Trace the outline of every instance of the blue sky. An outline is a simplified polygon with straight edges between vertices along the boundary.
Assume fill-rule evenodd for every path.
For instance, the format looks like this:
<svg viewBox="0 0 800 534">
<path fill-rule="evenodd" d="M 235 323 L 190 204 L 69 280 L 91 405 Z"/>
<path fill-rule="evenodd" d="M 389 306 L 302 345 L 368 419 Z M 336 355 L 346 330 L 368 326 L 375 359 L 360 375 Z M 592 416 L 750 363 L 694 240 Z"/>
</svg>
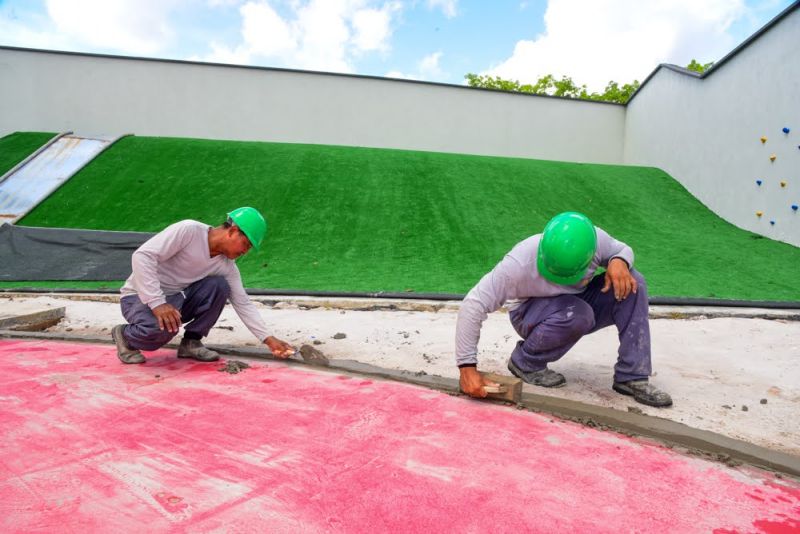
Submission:
<svg viewBox="0 0 800 534">
<path fill-rule="evenodd" d="M 597 91 L 610 79 L 622 82 L 645 78 L 659 63 L 687 64 L 693 57 L 703 62 L 716 61 L 792 3 L 787 0 L 375 0 L 0 0 L 0 45 L 353 73 L 461 84 L 466 72 L 489 74 L 530 82 L 545 74 L 567 75 Z"/>
</svg>

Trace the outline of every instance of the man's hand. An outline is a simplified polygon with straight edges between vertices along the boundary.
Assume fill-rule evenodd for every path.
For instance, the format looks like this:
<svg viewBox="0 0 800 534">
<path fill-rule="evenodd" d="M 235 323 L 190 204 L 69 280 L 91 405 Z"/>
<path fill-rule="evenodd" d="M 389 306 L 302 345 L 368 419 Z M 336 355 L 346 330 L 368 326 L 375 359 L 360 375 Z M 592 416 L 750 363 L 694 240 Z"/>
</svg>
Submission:
<svg viewBox="0 0 800 534">
<path fill-rule="evenodd" d="M 605 283 L 600 292 L 606 293 L 612 285 L 616 301 L 621 301 L 628 297 L 631 293 L 636 294 L 638 289 L 636 280 L 631 274 L 626 262 L 620 258 L 613 258 L 609 263 L 605 275 Z"/>
<path fill-rule="evenodd" d="M 289 344 L 279 339 L 272 336 L 270 336 L 265 339 L 264 343 L 268 346 L 272 354 L 276 357 L 282 359 L 288 358 L 296 353 L 296 349 Z"/>
<path fill-rule="evenodd" d="M 173 333 L 177 333 L 182 323 L 180 311 L 168 303 L 164 303 L 152 309 L 153 314 L 157 318 L 159 327 L 162 330 L 167 330 Z"/>
<path fill-rule="evenodd" d="M 475 367 L 464 367 L 460 369 L 460 390 L 474 398 L 485 398 L 488 394 L 483 386 L 485 385 L 494 386 L 498 386 L 499 384 L 485 379 L 480 375 Z"/>
</svg>

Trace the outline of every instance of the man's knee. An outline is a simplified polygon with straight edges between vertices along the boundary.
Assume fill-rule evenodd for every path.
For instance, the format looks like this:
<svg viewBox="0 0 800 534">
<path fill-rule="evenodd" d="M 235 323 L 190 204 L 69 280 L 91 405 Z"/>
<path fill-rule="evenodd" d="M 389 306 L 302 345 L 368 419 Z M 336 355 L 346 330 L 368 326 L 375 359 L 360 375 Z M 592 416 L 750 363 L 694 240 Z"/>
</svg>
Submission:
<svg viewBox="0 0 800 534">
<path fill-rule="evenodd" d="M 647 291 L 647 285 L 646 281 L 644 277 L 641 273 L 636 270 L 631 270 L 631 274 L 636 281 L 637 285 L 637 293 L 641 291 L 645 295 Z"/>
<path fill-rule="evenodd" d="M 162 330 L 158 329 L 151 332 L 148 337 L 148 341 L 155 345 L 159 348 L 167 344 L 176 336 L 177 332 L 171 332 L 167 330 Z"/>
<path fill-rule="evenodd" d="M 562 299 L 562 307 L 559 313 L 558 323 L 568 331 L 571 337 L 579 337 L 584 335 L 591 331 L 595 324 L 594 312 L 589 304 L 579 298 L 569 295 Z"/>
<path fill-rule="evenodd" d="M 141 350 L 157 350 L 171 341 L 176 334 L 167 330 L 160 329 L 157 324 L 140 324 L 130 324 L 127 331 L 126 340 L 131 347 Z"/>
</svg>

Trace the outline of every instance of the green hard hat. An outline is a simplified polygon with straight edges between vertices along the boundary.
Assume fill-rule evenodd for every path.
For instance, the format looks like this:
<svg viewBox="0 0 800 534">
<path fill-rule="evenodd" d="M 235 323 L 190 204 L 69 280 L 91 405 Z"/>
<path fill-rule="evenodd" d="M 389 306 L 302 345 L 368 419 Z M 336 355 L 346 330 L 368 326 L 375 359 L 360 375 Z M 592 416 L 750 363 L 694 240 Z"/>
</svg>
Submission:
<svg viewBox="0 0 800 534">
<path fill-rule="evenodd" d="M 538 247 L 537 263 L 538 271 L 544 278 L 554 283 L 562 285 L 575 285 L 584 277 L 596 251 L 597 240 L 595 227 L 588 217 L 580 213 L 574 212 L 564 212 L 553 217 L 548 223 L 545 228 Z"/>
<path fill-rule="evenodd" d="M 229 221 L 234 224 L 246 235 L 254 249 L 259 249 L 267 232 L 267 224 L 264 218 L 259 211 L 251 207 L 241 207 L 234 210 L 227 214 Z"/>
</svg>

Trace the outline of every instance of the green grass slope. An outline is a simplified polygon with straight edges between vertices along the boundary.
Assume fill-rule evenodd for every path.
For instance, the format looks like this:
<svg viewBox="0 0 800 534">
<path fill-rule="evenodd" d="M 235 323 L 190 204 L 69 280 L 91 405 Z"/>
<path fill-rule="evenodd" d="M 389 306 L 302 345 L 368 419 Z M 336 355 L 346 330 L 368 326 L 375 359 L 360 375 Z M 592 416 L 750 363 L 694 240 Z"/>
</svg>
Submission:
<svg viewBox="0 0 800 534">
<path fill-rule="evenodd" d="M 52 133 L 24 132 L 16 132 L 0 138 L 0 177 L 56 135 Z"/>
<path fill-rule="evenodd" d="M 166 138 L 126 137 L 106 151 L 22 220 L 20 225 L 118 230 L 158 231 L 173 222 L 187 217 L 218 225 L 230 209 L 247 204 L 263 210 L 269 222 L 269 236 L 262 251 L 238 260 L 247 287 L 353 291 L 465 292 L 517 242 L 540 231 L 551 216 L 565 210 L 583 211 L 599 226 L 634 247 L 637 268 L 647 277 L 651 295 L 766 300 L 800 300 L 797 279 L 800 249 L 743 231 L 715 216 L 666 173 L 654 168 L 580 164 L 522 159 L 344 147 Z"/>
</svg>

